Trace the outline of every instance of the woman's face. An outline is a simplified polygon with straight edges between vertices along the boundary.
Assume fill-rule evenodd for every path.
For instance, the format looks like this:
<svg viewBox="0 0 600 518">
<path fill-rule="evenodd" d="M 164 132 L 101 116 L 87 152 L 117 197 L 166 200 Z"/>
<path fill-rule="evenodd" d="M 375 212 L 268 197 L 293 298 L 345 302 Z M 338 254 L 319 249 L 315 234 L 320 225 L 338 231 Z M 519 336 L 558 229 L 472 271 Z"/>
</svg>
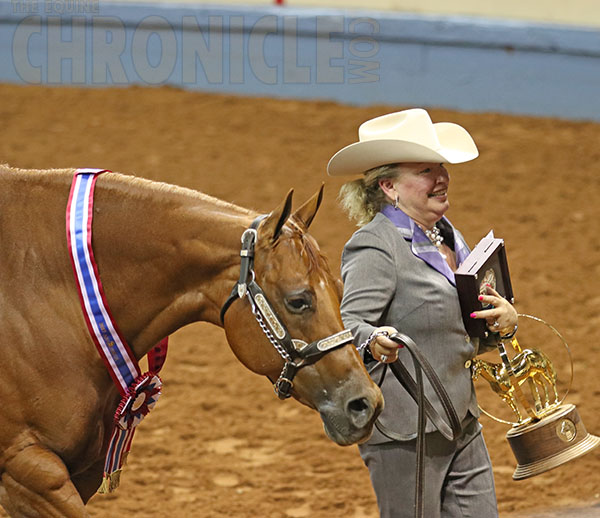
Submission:
<svg viewBox="0 0 600 518">
<path fill-rule="evenodd" d="M 443 164 L 423 163 L 404 163 L 397 166 L 397 177 L 380 181 L 380 186 L 393 204 L 397 199 L 397 206 L 418 223 L 427 228 L 432 228 L 436 222 L 440 220 L 449 207 L 448 197 L 449 175 Z"/>
</svg>

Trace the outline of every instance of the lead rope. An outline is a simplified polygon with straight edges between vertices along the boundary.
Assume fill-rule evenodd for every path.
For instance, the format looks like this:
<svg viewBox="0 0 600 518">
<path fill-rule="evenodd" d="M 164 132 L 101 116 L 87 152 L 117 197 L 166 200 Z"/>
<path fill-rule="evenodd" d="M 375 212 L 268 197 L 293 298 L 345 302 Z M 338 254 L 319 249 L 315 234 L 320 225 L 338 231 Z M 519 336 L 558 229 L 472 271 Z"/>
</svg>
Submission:
<svg viewBox="0 0 600 518">
<path fill-rule="evenodd" d="M 392 371 L 397 379 L 405 388 L 416 402 L 418 407 L 418 415 L 416 445 L 416 465 L 415 502 L 415 518 L 424 518 L 424 468 L 425 446 L 425 433 L 426 417 L 430 418 L 440 432 L 448 439 L 453 441 L 457 439 L 462 431 L 460 421 L 448 395 L 433 368 L 410 337 L 398 333 L 390 336 L 391 340 L 403 345 L 410 352 L 415 368 L 415 381 L 411 376 L 407 369 L 399 360 L 389 364 Z M 443 409 L 449 420 L 449 425 L 444 421 L 424 395 L 423 378 L 423 371 L 429 380 L 434 391 L 440 400 Z"/>
</svg>

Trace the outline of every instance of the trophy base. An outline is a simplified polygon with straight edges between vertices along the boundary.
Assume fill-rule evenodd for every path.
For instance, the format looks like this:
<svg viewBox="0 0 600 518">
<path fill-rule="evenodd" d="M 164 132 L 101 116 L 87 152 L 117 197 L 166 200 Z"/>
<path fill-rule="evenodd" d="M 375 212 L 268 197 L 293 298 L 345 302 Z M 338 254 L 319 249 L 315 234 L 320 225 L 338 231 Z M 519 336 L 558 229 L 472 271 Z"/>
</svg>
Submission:
<svg viewBox="0 0 600 518">
<path fill-rule="evenodd" d="M 576 407 L 572 404 L 560 405 L 555 411 L 536 422 L 523 424 L 509 430 L 506 436 L 517 460 L 518 465 L 513 475 L 513 479 L 518 480 L 527 478 L 540 474 L 581 456 L 600 445 L 600 438 L 590 434 L 586 430 L 577 411 Z"/>
</svg>

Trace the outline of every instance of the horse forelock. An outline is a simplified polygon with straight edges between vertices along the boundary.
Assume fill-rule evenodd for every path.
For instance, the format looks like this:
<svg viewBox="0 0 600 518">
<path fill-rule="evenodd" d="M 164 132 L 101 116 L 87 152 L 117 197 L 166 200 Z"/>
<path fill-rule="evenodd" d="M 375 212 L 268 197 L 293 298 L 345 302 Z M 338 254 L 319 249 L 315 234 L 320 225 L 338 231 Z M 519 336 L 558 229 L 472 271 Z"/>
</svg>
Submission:
<svg viewBox="0 0 600 518">
<path fill-rule="evenodd" d="M 288 226 L 290 230 L 289 239 L 297 243 L 300 248 L 301 253 L 307 258 L 308 266 L 308 273 L 321 273 L 325 275 L 330 275 L 330 271 L 327 259 L 321 252 L 314 238 L 307 233 L 304 229 L 292 220 L 288 220 Z"/>
</svg>

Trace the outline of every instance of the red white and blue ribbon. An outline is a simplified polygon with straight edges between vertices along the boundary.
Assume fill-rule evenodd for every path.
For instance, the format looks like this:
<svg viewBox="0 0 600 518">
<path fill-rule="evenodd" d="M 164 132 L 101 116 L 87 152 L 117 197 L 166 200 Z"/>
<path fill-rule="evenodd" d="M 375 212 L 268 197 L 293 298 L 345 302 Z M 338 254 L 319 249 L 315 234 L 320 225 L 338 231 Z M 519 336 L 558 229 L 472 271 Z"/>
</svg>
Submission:
<svg viewBox="0 0 600 518">
<path fill-rule="evenodd" d="M 99 174 L 108 171 L 100 169 L 78 169 L 74 175 L 66 213 L 68 246 L 85 320 L 95 345 L 122 397 L 115 414 L 113 431 L 106 457 L 103 483 L 98 492 L 110 492 L 118 486 L 122 466 L 130 449 L 135 428 L 154 406 L 161 392 L 162 383 L 158 374 L 166 358 L 168 339 L 164 339 L 148 353 L 149 372 L 142 374 L 137 361 L 126 341 L 120 332 L 109 310 L 92 249 L 92 230 L 94 189 Z"/>
</svg>

